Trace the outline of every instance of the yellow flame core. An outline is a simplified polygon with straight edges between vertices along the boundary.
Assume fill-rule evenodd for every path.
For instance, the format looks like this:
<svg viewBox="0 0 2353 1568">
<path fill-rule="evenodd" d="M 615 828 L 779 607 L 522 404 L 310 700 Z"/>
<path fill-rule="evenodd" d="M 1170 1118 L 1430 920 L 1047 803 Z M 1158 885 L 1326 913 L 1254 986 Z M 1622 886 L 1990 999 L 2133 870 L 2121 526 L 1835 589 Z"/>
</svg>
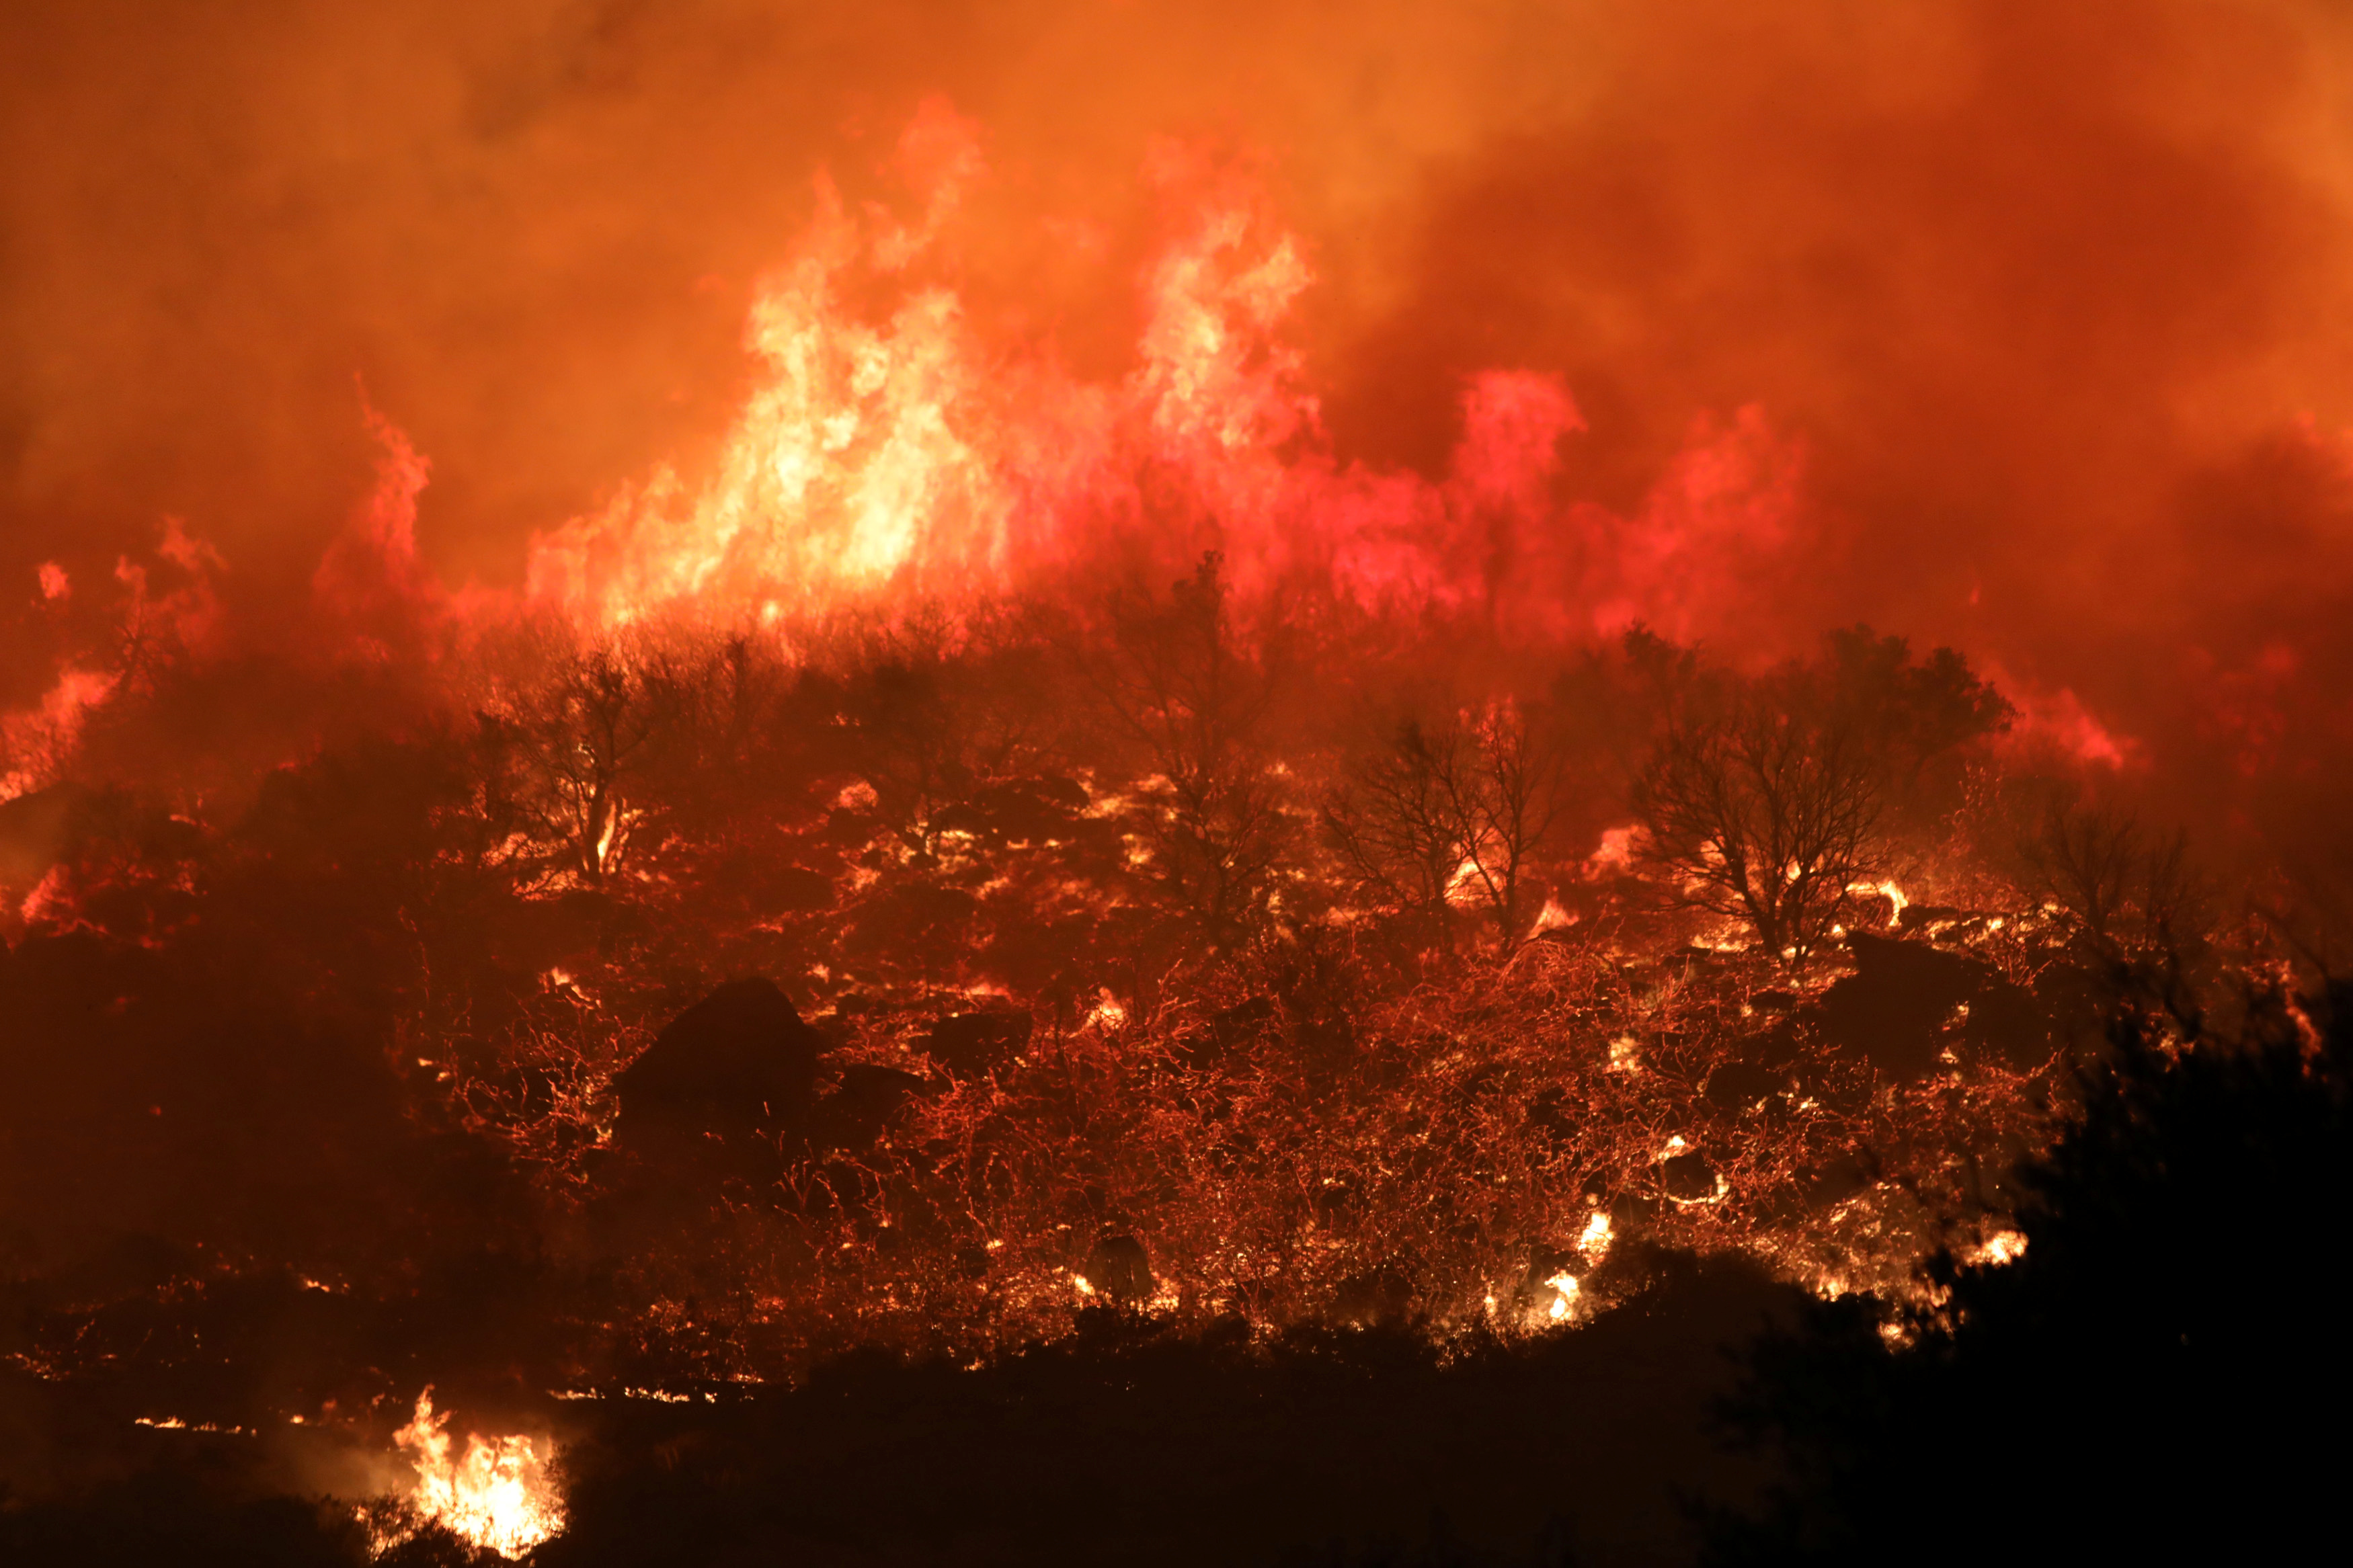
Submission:
<svg viewBox="0 0 2353 1568">
<path fill-rule="evenodd" d="M 394 1436 L 396 1443 L 416 1467 L 418 1478 L 407 1501 L 417 1513 L 435 1521 L 470 1542 L 510 1558 L 517 1557 L 560 1531 L 565 1521 L 560 1493 L 548 1471 L 554 1448 L 521 1436 L 489 1438 L 470 1432 L 463 1458 L 452 1458 L 453 1441 L 446 1430 L 448 1415 L 434 1412 L 429 1388 L 419 1396 L 412 1421 Z"/>
<path fill-rule="evenodd" d="M 1988 1237 L 1979 1248 L 1975 1261 L 1982 1265 L 1999 1266 L 2009 1264 L 2025 1253 L 2027 1247 L 2026 1237 L 2019 1231 L 2004 1229 Z"/>
</svg>

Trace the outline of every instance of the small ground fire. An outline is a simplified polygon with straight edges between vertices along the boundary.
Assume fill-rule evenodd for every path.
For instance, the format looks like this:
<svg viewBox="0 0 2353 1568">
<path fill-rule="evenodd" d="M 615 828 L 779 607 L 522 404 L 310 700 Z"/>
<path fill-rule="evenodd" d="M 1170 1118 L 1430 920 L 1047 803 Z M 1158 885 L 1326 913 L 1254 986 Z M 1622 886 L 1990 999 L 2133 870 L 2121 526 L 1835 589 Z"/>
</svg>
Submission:
<svg viewBox="0 0 2353 1568">
<path fill-rule="evenodd" d="M 428 1390 L 419 1395 L 412 1422 L 394 1435 L 395 1445 L 416 1467 L 417 1479 L 405 1500 L 415 1513 L 506 1558 L 517 1558 L 562 1530 L 565 1514 L 548 1468 L 546 1443 L 521 1436 L 490 1438 L 469 1433 L 462 1457 L 453 1457 L 453 1440 L 446 1430 L 448 1415 L 435 1414 Z M 399 1544 L 399 1536 L 388 1532 L 378 1537 L 379 1553 Z"/>
</svg>

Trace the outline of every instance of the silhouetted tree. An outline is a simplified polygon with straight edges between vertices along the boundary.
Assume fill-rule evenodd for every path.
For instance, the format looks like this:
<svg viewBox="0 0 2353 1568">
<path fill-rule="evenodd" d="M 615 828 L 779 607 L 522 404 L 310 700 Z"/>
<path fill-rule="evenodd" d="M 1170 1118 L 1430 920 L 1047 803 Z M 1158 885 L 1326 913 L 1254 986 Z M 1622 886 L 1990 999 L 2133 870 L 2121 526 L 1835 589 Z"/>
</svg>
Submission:
<svg viewBox="0 0 2353 1568">
<path fill-rule="evenodd" d="M 1433 732 L 1419 720 L 1409 719 L 1397 725 L 1387 742 L 1351 763 L 1341 784 L 1327 792 L 1319 814 L 1326 832 L 1363 890 L 1395 909 L 1435 945 L 1450 946 L 1447 896 L 1461 860 L 1461 837 L 1443 776 L 1454 763 L 1449 753 L 1460 746 L 1460 734 L 1449 726 Z"/>
<path fill-rule="evenodd" d="M 519 771 L 513 797 L 533 838 L 545 847 L 551 866 L 601 887 L 630 855 L 646 803 L 636 798 L 635 783 L 650 769 L 658 747 L 690 718 L 695 694 L 692 673 L 668 649 L 608 641 L 559 655 L 539 681 L 515 693 L 505 711 L 492 716 L 502 735 L 501 749 Z"/>
<path fill-rule="evenodd" d="M 1786 664 L 1761 679 L 1706 680 L 1689 671 L 1672 688 L 1669 715 L 1630 793 L 1646 857 L 1678 902 L 1745 921 L 1767 950 L 1800 967 L 1851 910 L 1853 885 L 1883 875 L 1903 837 L 1928 832 L 1960 801 L 1961 763 L 1969 743 L 2006 727 L 2012 710 L 1955 651 L 1943 648 L 1915 663 L 1907 642 L 1859 626 L 1830 635 L 1815 661 Z"/>
<path fill-rule="evenodd" d="M 1528 935 L 1531 868 L 1550 842 L 1564 813 L 1565 759 L 1555 732 L 1517 703 L 1504 701 L 1490 704 L 1471 722 L 1472 768 L 1455 793 L 1460 818 L 1466 826 L 1466 859 L 1496 921 L 1500 943 L 1507 952 Z"/>
<path fill-rule="evenodd" d="M 1327 794 L 1322 814 L 1327 831 L 1363 884 L 1443 940 L 1449 900 L 1468 893 L 1491 917 L 1499 945 L 1507 952 L 1528 935 L 1531 870 L 1562 818 L 1565 763 L 1562 750 L 1544 721 L 1515 702 L 1502 699 L 1433 725 L 1409 719 L 1398 726 L 1390 743 L 1354 764 L 1341 786 Z"/>
<path fill-rule="evenodd" d="M 2071 787 L 2048 795 L 2032 826 L 2021 835 L 2018 847 L 2023 889 L 2030 897 L 2060 909 L 2073 923 L 2080 960 L 2107 982 L 2104 989 L 2121 997 L 2148 1000 L 2178 1017 L 2193 1015 L 2199 1004 L 2199 973 L 2211 943 L 2211 912 L 2205 885 L 2190 860 L 2186 833 L 2161 834 L 2148 829 L 2132 811 L 2114 800 L 2092 798 Z"/>
<path fill-rule="evenodd" d="M 1891 832 L 1934 831 L 1939 819 L 1960 805 L 1963 763 L 1971 742 L 2006 730 L 2015 713 L 2009 702 L 1976 674 L 1958 652 L 1943 647 L 1915 661 L 1908 641 L 1860 625 L 1827 634 L 1809 676 L 1840 724 L 1857 738 L 1877 772 Z"/>
<path fill-rule="evenodd" d="M 2109 943 L 2120 921 L 2134 878 L 2147 848 L 2136 817 L 2107 803 L 2087 804 L 2076 798 L 2051 801 L 2034 830 L 2025 837 L 2020 847 L 2030 875 L 2029 893 L 2058 903 L 2070 912 L 2094 942 Z"/>
<path fill-rule="evenodd" d="M 1631 795 L 1645 856 L 1667 879 L 1670 897 L 1680 902 L 1746 921 L 1767 952 L 1801 967 L 1850 907 L 1850 886 L 1876 873 L 1879 860 L 1876 835 L 1883 805 L 1875 763 L 1845 717 L 1815 705 L 1800 681 L 1786 678 L 1744 689 L 1719 709 L 1679 714 L 1662 737 Z"/>
<path fill-rule="evenodd" d="M 1113 603 L 1109 645 L 1081 664 L 1105 712 L 1142 761 L 1158 807 L 1146 817 L 1148 836 L 1165 881 L 1218 941 L 1226 939 L 1263 910 L 1283 825 L 1271 763 L 1261 732 L 1277 687 L 1278 668 L 1262 652 L 1244 647 L 1230 624 L 1220 557 L 1211 551 L 1165 601 L 1129 596 Z"/>
</svg>

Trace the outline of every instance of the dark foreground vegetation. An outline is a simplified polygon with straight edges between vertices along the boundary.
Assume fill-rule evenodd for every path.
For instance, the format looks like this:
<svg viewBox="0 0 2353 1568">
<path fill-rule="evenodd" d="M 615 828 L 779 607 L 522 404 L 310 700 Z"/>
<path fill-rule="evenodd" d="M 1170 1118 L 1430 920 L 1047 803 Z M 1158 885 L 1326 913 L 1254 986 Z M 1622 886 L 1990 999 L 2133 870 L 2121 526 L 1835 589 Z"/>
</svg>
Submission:
<svg viewBox="0 0 2353 1568">
<path fill-rule="evenodd" d="M 2024 1173 L 2023 1257 L 2000 1266 L 1931 1265 L 1940 1298 L 1890 1317 L 1878 1302 L 1851 1298 L 1811 1306 L 1799 1328 L 1769 1335 L 1751 1352 L 1747 1384 L 1731 1409 L 1738 1428 L 1784 1462 L 1786 1476 L 1762 1519 L 1717 1518 L 1712 1554 L 1718 1563 L 1973 1563 L 2016 1555 L 2042 1561 L 2246 1561 L 2344 1550 L 2343 1482 L 2353 1453 L 2353 1352 L 2337 1320 L 2353 1252 L 2353 988 L 2337 985 L 2306 1013 L 2275 1000 L 2242 1036 L 2166 1048 L 2144 1017 L 2118 1023 L 2112 1062 L 2089 1077 L 2082 1121 Z"/>
<path fill-rule="evenodd" d="M 2084 1079 L 2082 1114 L 2048 1153 L 2021 1171 L 2023 1255 L 2000 1263 L 1932 1262 L 1930 1297 L 1905 1306 L 1859 1295 L 1815 1302 L 1743 1261 L 1627 1247 L 1592 1279 L 1618 1303 L 1581 1327 L 1513 1342 L 1387 1329 L 1300 1329 L 1269 1341 L 1239 1321 L 1178 1333 L 1124 1308 L 1082 1313 L 1074 1335 L 973 1368 L 875 1352 L 826 1363 L 797 1388 L 697 1399 L 583 1402 L 566 1435 L 570 1529 L 532 1554 L 536 1564 L 809 1563 L 1525 1563 L 1687 1562 L 1697 1544 L 1716 1563 L 2235 1558 L 2334 1538 L 2353 1366 L 2332 1317 L 2349 1258 L 2343 1216 L 2353 1199 L 2353 994 L 2340 987 L 2308 1005 L 2260 998 L 2244 1032 L 2174 1043 L 2140 1016 L 2117 1023 L 2110 1058 Z M 370 1543 L 348 1506 L 287 1494 L 282 1445 L 181 1436 L 134 1452 L 113 1436 L 116 1473 L 58 1494 L 0 1504 L 0 1555 L 12 1563 L 359 1563 Z M 377 1562 L 456 1564 L 479 1555 L 431 1526 L 412 1529 Z M 75 1420 L 69 1401 L 15 1404 L 11 1419 Z"/>
<path fill-rule="evenodd" d="M 980 1368 L 855 1354 L 818 1369 L 802 1387 L 673 1403 L 642 1398 L 576 1403 L 565 1412 L 570 1528 L 531 1557 L 539 1565 L 811 1563 L 1355 1563 L 1456 1550 L 1500 1561 L 1675 1562 L 1689 1554 L 1679 1494 L 1748 1497 L 1759 1468 L 1708 1440 L 1708 1404 L 1729 1385 L 1727 1348 L 1797 1310 L 1799 1295 L 1742 1261 L 1663 1254 L 1625 1258 L 1613 1268 L 1627 1302 L 1577 1331 L 1510 1345 L 1478 1339 L 1441 1348 L 1416 1329 L 1299 1330 L 1269 1343 L 1237 1321 L 1198 1333 L 1172 1333 L 1120 1309 L 1087 1313 L 1075 1335 Z M 152 1439 L 126 1473 L 60 1499 L 0 1508 L 0 1552 L 12 1563 L 145 1564 L 205 1558 L 308 1566 L 365 1562 L 369 1541 L 347 1505 L 282 1494 L 286 1447 L 246 1437 L 142 1434 Z M 378 1561 L 405 1563 L 470 1562 L 464 1544 L 427 1527 Z"/>
</svg>

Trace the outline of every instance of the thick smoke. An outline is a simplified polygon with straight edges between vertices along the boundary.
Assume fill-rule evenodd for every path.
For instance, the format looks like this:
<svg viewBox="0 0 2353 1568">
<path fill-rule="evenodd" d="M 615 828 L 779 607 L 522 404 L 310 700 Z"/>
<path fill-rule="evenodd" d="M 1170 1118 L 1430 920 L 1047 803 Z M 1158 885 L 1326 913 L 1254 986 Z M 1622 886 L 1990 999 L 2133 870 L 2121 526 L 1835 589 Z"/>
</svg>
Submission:
<svg viewBox="0 0 2353 1568">
<path fill-rule="evenodd" d="M 5 23 L 0 401 L 0 575 L 12 589 L 4 705 L 26 711 L 111 633 L 126 595 L 239 611 L 249 639 L 310 635 L 322 560 L 369 492 L 378 409 L 433 465 L 414 531 L 420 580 L 516 584 L 531 535 L 596 509 L 660 462 L 706 463 L 755 371 L 741 348 L 747 304 L 811 217 L 813 172 L 828 168 L 852 208 L 899 188 L 895 138 L 923 100 L 942 95 L 981 126 L 990 176 L 951 265 L 976 321 L 1101 381 L 1132 369 L 1157 217 L 1144 169 L 1162 136 L 1222 146 L 1261 173 L 1317 280 L 1303 298 L 1304 369 L 1340 459 L 1441 478 L 1461 437 L 1465 377 L 1496 368 L 1561 376 L 1587 427 L 1562 444 L 1554 528 L 1574 532 L 1585 504 L 1685 545 L 1655 552 L 1661 574 L 1715 576 L 1671 631 L 1759 655 L 1854 619 L 1968 649 L 2037 712 L 2096 715 L 2127 763 L 2175 782 L 2171 810 L 2234 834 L 2294 810 L 2274 795 L 2333 756 L 2343 647 L 2348 192 L 2332 97 L 2353 42 L 2322 5 L 1806 4 L 1772 12 L 1728 3 L 1328 8 L 545 4 L 518 6 L 15 7 Z M 1759 556 L 1674 531 L 1673 496 L 1721 481 L 1694 451 L 1795 487 Z"/>
</svg>

